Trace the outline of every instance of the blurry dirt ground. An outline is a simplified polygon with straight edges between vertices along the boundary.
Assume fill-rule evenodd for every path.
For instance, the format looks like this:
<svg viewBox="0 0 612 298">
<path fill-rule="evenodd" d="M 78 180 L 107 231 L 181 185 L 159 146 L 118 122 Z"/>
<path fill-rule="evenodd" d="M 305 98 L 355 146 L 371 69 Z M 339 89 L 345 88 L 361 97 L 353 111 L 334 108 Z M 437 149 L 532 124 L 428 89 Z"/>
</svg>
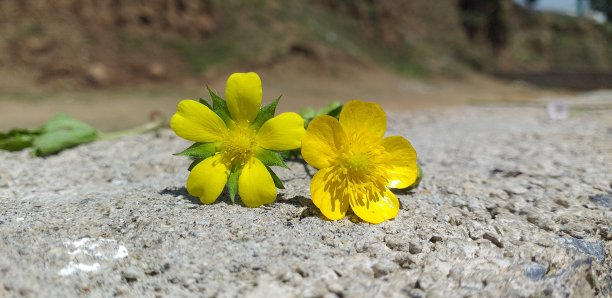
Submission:
<svg viewBox="0 0 612 298">
<path fill-rule="evenodd" d="M 384 108 L 392 110 L 411 110 L 415 109 L 488 102 L 520 102 L 531 101 L 544 96 L 566 96 L 563 92 L 543 90 L 522 84 L 500 81 L 480 75 L 472 74 L 452 78 L 434 77 L 420 80 L 399 75 L 388 70 L 362 64 L 338 63 L 326 66 L 299 57 L 280 62 L 269 68 L 255 69 L 262 77 L 264 102 L 269 102 L 279 95 L 283 95 L 278 111 L 298 110 L 306 106 L 321 107 L 335 100 L 343 102 L 354 98 L 379 102 Z M 175 112 L 178 101 L 184 98 L 209 97 L 204 86 L 208 85 L 223 97 L 225 82 L 229 72 L 212 74 L 199 78 L 190 78 L 174 83 L 152 84 L 110 89 L 90 89 L 86 91 L 68 91 L 54 90 L 24 82 L 33 81 L 18 74 L 5 74 L 0 79 L 0 130 L 7 130 L 11 128 L 39 126 L 58 112 L 66 113 L 91 124 L 104 132 L 125 128 L 145 123 L 152 111 L 160 111 L 168 118 Z"/>
<path fill-rule="evenodd" d="M 411 111 L 389 111 L 388 134 L 405 136 L 414 144 L 426 175 L 421 185 L 411 192 L 398 192 L 402 206 L 397 218 L 376 226 L 357 222 L 351 216 L 336 222 L 324 220 L 310 201 L 309 184 L 313 170 L 298 162 L 289 162 L 290 169 L 277 171 L 286 186 L 275 204 L 255 209 L 230 204 L 226 194 L 207 207 L 188 195 L 184 187 L 189 161 L 170 155 L 190 145 L 169 130 L 83 146 L 46 158 L 31 158 L 27 152 L 0 152 L 0 296 L 77 297 L 81 296 L 238 297 L 446 297 L 609 297 L 612 291 L 612 120 L 608 110 L 571 110 L 568 120 L 550 120 L 543 107 L 522 105 L 483 105 Z M 612 99 L 612 94 L 603 92 L 574 98 L 574 102 Z"/>
</svg>

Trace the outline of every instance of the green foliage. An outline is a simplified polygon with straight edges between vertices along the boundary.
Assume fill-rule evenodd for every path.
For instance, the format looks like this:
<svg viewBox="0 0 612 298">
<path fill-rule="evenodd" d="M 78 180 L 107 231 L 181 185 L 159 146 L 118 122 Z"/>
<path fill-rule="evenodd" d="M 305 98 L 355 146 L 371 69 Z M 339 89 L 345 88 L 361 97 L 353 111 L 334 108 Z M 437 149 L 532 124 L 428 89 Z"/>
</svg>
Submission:
<svg viewBox="0 0 612 298">
<path fill-rule="evenodd" d="M 0 133 L 0 150 L 15 151 L 19 151 L 32 146 L 32 143 L 35 137 L 40 134 L 40 130 L 14 129 L 6 133 Z"/>
<path fill-rule="evenodd" d="M 317 110 L 312 107 L 307 107 L 300 109 L 299 114 L 304 118 L 305 124 L 305 129 L 311 121 L 317 116 L 322 115 L 328 115 L 333 117 L 338 118 L 342 109 L 342 104 L 338 101 L 331 101 L 328 105 Z"/>
<path fill-rule="evenodd" d="M 174 40 L 166 42 L 169 47 L 174 50 L 190 64 L 192 72 L 196 74 L 202 73 L 211 68 L 229 61 L 233 53 L 232 42 L 228 41 L 212 41 L 204 43 L 196 40 L 185 39 L 183 40 Z"/>
<path fill-rule="evenodd" d="M 0 150 L 17 151 L 32 147 L 32 154 L 36 156 L 47 156 L 78 145 L 88 143 L 98 139 L 99 134 L 97 130 L 87 124 L 70 117 L 61 113 L 45 124 L 42 128 L 33 130 L 19 129 L 12 130 L 7 133 L 0 133 Z"/>
<path fill-rule="evenodd" d="M 45 156 L 56 153 L 65 149 L 94 141 L 98 138 L 98 134 L 97 130 L 87 124 L 63 114 L 60 114 L 44 125 L 42 129 L 42 133 L 34 138 L 32 145 L 33 145 L 33 154 L 37 156 Z"/>
</svg>

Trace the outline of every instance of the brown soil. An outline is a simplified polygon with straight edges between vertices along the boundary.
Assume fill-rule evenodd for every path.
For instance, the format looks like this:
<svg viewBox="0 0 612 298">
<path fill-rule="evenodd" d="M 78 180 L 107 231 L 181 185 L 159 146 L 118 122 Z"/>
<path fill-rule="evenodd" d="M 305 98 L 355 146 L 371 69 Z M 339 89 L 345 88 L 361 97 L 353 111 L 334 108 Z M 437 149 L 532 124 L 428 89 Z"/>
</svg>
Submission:
<svg viewBox="0 0 612 298">
<path fill-rule="evenodd" d="M 473 73 L 460 78 L 431 78 L 424 80 L 417 80 L 398 75 L 385 69 L 369 65 L 345 63 L 328 64 L 323 68 L 303 57 L 292 57 L 267 68 L 255 69 L 262 77 L 265 103 L 279 95 L 283 95 L 278 111 L 298 110 L 307 106 L 318 107 L 323 106 L 334 100 L 343 101 L 354 99 L 377 101 L 388 111 L 421 109 L 441 106 L 480 103 L 519 102 L 531 101 L 553 92 L 522 85 L 499 81 Z M 11 87 L 0 93 L 0 131 L 18 127 L 32 127 L 39 126 L 57 113 L 63 112 L 89 123 L 103 131 L 113 131 L 145 123 L 152 111 L 159 111 L 168 118 L 175 112 L 177 102 L 183 98 L 208 97 L 204 91 L 207 84 L 222 96 L 226 79 L 230 72 L 223 72 L 210 77 L 184 81 L 179 84 L 144 85 L 135 88 L 94 89 L 86 91 L 49 92 L 43 88 L 32 87 L 24 89 L 18 76 L 2 76 L 2 85 Z M 27 92 L 9 90 L 28 90 Z"/>
</svg>

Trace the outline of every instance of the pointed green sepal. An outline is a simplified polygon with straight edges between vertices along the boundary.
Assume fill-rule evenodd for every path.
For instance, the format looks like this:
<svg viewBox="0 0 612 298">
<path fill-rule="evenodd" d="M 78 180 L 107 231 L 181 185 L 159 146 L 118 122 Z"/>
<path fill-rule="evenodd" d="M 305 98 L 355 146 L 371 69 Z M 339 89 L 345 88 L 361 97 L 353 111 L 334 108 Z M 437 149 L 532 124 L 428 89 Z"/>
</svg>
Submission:
<svg viewBox="0 0 612 298">
<path fill-rule="evenodd" d="M 213 155 L 217 152 L 217 148 L 220 143 L 194 143 L 193 145 L 183 151 L 179 153 L 173 154 L 179 156 L 186 156 L 197 159 L 204 159 L 209 157 Z"/>
<path fill-rule="evenodd" d="M 233 204 L 235 204 L 235 198 L 238 192 L 239 177 L 241 172 L 241 168 L 236 170 L 232 170 L 229 176 L 228 175 L 227 188 L 229 193 L 230 199 Z"/>
<path fill-rule="evenodd" d="M 274 172 L 270 167 L 266 166 L 266 168 L 270 174 L 273 180 L 276 187 L 277 188 L 281 189 L 285 189 L 285 188 L 281 180 L 280 179 Z"/>
<path fill-rule="evenodd" d="M 253 123 L 251 124 L 251 128 L 258 130 L 265 122 L 274 117 L 276 110 L 278 104 L 282 96 L 282 95 L 275 99 L 272 103 L 271 103 L 261 108 Z"/>
<path fill-rule="evenodd" d="M 283 159 L 283 158 L 280 153 L 266 149 L 260 147 L 257 151 L 256 156 L 264 165 L 269 166 L 277 166 L 285 168 L 288 168 Z"/>
<path fill-rule="evenodd" d="M 202 98 L 199 98 L 198 101 L 207 107 L 211 110 L 213 110 L 212 107 L 208 101 Z"/>
<path fill-rule="evenodd" d="M 188 170 L 189 171 L 190 171 L 198 164 L 204 160 L 203 158 L 201 159 L 197 159 L 193 160 L 193 162 L 189 165 Z"/>
<path fill-rule="evenodd" d="M 230 114 L 225 100 L 224 100 L 216 94 L 207 86 L 210 96 L 212 100 L 212 109 L 225 123 L 228 127 L 233 127 L 234 123 L 230 116 Z"/>
</svg>

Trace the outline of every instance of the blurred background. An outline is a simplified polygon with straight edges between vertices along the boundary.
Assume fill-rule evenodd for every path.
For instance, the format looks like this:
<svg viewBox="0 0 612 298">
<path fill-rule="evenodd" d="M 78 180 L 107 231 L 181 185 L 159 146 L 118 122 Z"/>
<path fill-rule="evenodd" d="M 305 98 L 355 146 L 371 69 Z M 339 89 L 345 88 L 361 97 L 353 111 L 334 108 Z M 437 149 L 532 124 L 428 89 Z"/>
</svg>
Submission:
<svg viewBox="0 0 612 298">
<path fill-rule="evenodd" d="M 225 80 L 231 72 L 256 71 L 262 76 L 265 103 L 282 94 L 280 111 L 309 106 L 322 106 L 333 100 L 361 99 L 379 101 L 386 109 L 401 110 L 474 103 L 531 101 L 544 96 L 565 96 L 577 91 L 612 88 L 612 0 L 384 0 L 131 0 L 0 0 L 0 129 L 38 126 L 58 112 L 65 112 L 104 131 L 116 130 L 146 122 L 151 111 L 160 111 L 168 117 L 173 113 L 179 99 L 205 97 L 205 86 L 209 85 L 223 95 Z"/>
</svg>

